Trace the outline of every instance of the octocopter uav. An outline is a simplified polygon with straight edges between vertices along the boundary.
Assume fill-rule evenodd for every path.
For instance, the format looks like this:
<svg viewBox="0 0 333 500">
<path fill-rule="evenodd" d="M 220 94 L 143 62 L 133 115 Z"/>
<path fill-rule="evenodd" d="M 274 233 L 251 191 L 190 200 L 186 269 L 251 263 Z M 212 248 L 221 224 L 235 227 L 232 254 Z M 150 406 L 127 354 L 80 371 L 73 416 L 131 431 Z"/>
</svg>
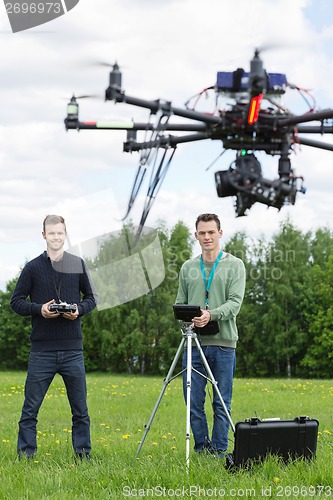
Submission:
<svg viewBox="0 0 333 500">
<path fill-rule="evenodd" d="M 169 100 L 147 100 L 127 95 L 122 86 L 122 76 L 117 62 L 113 65 L 109 77 L 109 84 L 105 91 L 105 100 L 146 108 L 149 112 L 149 119 L 145 123 L 132 121 L 125 123 L 98 121 L 80 121 L 78 98 L 73 95 L 67 107 L 66 129 L 115 130 L 127 130 L 127 136 L 123 146 L 123 152 L 140 152 L 140 158 L 125 217 L 129 214 L 142 185 L 148 166 L 151 171 L 150 180 L 140 224 L 142 228 L 169 167 L 178 144 L 210 139 L 222 142 L 223 151 L 230 150 L 236 151 L 236 157 L 227 170 L 215 171 L 215 183 L 218 197 L 235 197 L 235 214 L 243 217 L 256 201 L 279 210 L 286 204 L 295 204 L 297 193 L 305 193 L 303 178 L 294 174 L 291 164 L 290 156 L 298 144 L 333 151 L 333 145 L 309 138 L 302 135 L 333 133 L 333 109 L 316 111 L 311 95 L 307 91 L 289 83 L 284 73 L 266 73 L 258 50 L 256 48 L 248 73 L 241 67 L 232 72 L 218 72 L 215 84 L 204 89 L 185 104 L 183 108 L 174 107 Z M 295 115 L 281 104 L 281 98 L 289 88 L 301 93 L 309 108 L 305 114 Z M 278 177 L 272 180 L 263 177 L 261 165 L 256 155 L 259 151 L 278 158 Z M 201 96 L 209 91 L 216 92 L 216 109 L 211 113 L 195 111 L 195 106 Z M 173 123 L 174 116 L 184 119 Z M 218 104 L 223 100 L 228 102 L 222 107 Z"/>
</svg>

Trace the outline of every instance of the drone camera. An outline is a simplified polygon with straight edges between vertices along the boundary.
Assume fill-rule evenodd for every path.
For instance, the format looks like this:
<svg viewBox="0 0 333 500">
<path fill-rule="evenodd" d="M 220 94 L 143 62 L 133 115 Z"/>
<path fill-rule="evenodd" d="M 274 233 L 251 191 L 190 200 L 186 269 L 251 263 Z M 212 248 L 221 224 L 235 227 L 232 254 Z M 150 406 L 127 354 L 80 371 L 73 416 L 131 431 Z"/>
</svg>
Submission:
<svg viewBox="0 0 333 500">
<path fill-rule="evenodd" d="M 297 192 L 305 193 L 303 186 L 298 187 L 297 182 L 301 178 L 290 175 L 273 180 L 265 179 L 262 175 L 262 170 L 260 164 L 254 154 L 246 154 L 238 157 L 228 170 L 215 172 L 215 182 L 218 197 L 223 197 L 236 196 L 236 206 L 235 208 L 237 216 L 243 216 L 247 210 L 256 202 L 262 203 L 280 210 L 285 203 L 295 204 Z"/>
</svg>

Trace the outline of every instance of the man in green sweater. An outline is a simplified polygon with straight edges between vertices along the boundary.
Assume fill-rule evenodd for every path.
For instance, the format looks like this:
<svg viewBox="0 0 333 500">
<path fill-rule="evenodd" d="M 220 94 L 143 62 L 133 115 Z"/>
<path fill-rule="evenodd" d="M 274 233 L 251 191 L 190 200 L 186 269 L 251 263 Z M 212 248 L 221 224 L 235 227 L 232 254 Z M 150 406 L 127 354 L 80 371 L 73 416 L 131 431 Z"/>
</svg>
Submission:
<svg viewBox="0 0 333 500">
<path fill-rule="evenodd" d="M 244 296 L 246 277 L 245 267 L 242 260 L 228 253 L 222 251 L 220 247 L 220 240 L 223 234 L 219 218 L 216 214 L 205 213 L 198 216 L 195 225 L 196 229 L 195 236 L 202 249 L 202 254 L 195 257 L 185 262 L 181 269 L 179 279 L 179 286 L 176 303 L 183 304 L 201 305 L 201 316 L 193 318 L 193 326 L 197 333 L 204 354 L 211 369 L 213 375 L 218 384 L 218 388 L 226 407 L 230 412 L 234 377 L 236 362 L 236 348 L 238 337 L 236 318 L 241 306 Z M 191 400 L 190 404 L 191 414 L 191 427 L 195 442 L 194 451 L 212 453 L 224 458 L 228 445 L 229 422 L 219 398 L 214 390 L 213 405 L 214 416 L 211 438 L 209 432 L 205 409 L 205 403 L 207 376 L 198 348 L 194 345 L 192 349 L 192 363 Z M 183 379 L 184 395 L 186 401 L 186 377 L 187 353 L 185 348 L 183 359 L 184 374 Z"/>
</svg>

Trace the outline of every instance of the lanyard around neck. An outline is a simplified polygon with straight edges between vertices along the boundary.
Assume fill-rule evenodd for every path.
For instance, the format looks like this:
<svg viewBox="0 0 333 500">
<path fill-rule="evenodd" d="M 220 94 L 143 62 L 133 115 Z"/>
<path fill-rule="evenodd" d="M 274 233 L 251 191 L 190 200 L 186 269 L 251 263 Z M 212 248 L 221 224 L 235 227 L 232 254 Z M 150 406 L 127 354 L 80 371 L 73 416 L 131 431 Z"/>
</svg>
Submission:
<svg viewBox="0 0 333 500">
<path fill-rule="evenodd" d="M 51 270 L 51 278 L 56 294 L 56 298 L 58 302 L 61 302 L 60 294 L 61 288 L 62 283 L 64 275 L 63 268 L 63 262 L 61 261 L 60 265 L 60 269 L 56 269 L 54 263 L 53 263 L 50 258 Z M 56 267 L 59 267 L 59 261 L 55 261 L 58 266 Z"/>
<path fill-rule="evenodd" d="M 202 255 L 200 257 L 200 267 L 202 276 L 204 281 L 206 293 L 206 301 L 205 299 L 206 305 L 206 309 L 208 309 L 208 303 L 209 291 L 214 275 L 217 266 L 219 262 L 222 257 L 223 253 L 221 250 L 220 252 L 214 263 L 209 275 L 209 278 L 207 279 L 204 266 Z"/>
</svg>

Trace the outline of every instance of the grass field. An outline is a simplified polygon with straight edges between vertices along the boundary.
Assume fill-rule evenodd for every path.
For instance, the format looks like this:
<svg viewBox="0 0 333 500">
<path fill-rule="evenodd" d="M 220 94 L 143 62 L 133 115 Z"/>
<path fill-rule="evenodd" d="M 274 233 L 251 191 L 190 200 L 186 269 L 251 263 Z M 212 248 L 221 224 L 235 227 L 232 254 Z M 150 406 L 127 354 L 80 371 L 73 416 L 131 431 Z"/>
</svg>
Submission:
<svg viewBox="0 0 333 500">
<path fill-rule="evenodd" d="M 17 424 L 22 406 L 25 372 L 0 372 L 0 499 L 46 499 L 171 498 L 322 498 L 333 497 L 333 380 L 299 380 L 235 379 L 232 416 L 234 423 L 250 417 L 292 419 L 300 414 L 319 419 L 319 433 L 316 459 L 310 462 L 299 460 L 284 465 L 277 457 L 271 457 L 249 469 L 232 473 L 225 470 L 225 462 L 216 458 L 196 455 L 192 450 L 193 442 L 191 437 L 190 469 L 186 471 L 185 448 L 186 410 L 183 400 L 180 377 L 168 385 L 139 455 L 135 457 L 140 442 L 163 385 L 163 377 L 150 377 L 104 374 L 87 374 L 88 398 L 93 448 L 91 462 L 76 463 L 71 444 L 71 417 L 62 378 L 56 376 L 40 411 L 38 427 L 38 453 L 35 460 L 17 460 L 16 454 Z M 211 422 L 210 389 L 207 408 L 208 417 Z M 229 452 L 233 450 L 233 436 L 231 432 Z"/>
</svg>

